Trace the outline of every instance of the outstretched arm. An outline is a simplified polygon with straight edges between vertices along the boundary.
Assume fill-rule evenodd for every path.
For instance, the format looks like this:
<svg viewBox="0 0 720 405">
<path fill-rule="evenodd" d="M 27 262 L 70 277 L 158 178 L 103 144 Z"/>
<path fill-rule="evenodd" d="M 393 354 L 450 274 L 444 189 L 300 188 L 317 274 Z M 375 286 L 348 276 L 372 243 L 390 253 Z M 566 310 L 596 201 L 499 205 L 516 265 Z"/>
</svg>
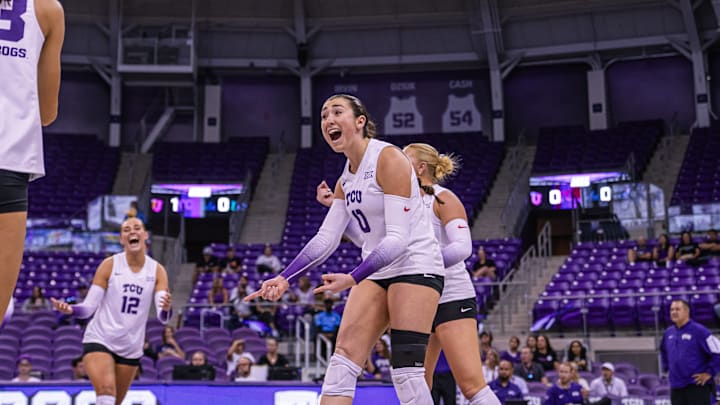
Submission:
<svg viewBox="0 0 720 405">
<path fill-rule="evenodd" d="M 80 319 L 89 318 L 96 311 L 103 299 L 108 285 L 108 281 L 112 270 L 113 262 L 113 258 L 106 258 L 99 266 L 95 273 L 92 285 L 89 289 L 86 297 L 82 303 L 74 305 L 67 304 L 66 302 L 50 298 L 55 309 L 65 314 L 73 314 Z"/>
</svg>

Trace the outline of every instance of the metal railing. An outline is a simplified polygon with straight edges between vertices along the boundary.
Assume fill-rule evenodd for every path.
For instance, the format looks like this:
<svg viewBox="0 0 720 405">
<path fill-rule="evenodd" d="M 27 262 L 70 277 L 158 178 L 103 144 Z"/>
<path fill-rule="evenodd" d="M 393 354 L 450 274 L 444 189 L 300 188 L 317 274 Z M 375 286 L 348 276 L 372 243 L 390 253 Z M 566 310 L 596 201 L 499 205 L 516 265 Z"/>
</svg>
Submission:
<svg viewBox="0 0 720 405">
<path fill-rule="evenodd" d="M 303 316 L 296 318 L 295 327 L 295 364 L 298 365 L 302 364 L 303 369 L 309 369 L 310 363 L 310 353 L 311 327 L 310 320 Z M 300 352 L 303 351 L 303 360 L 301 364 Z"/>
<path fill-rule="evenodd" d="M 321 371 L 325 369 L 329 364 L 332 353 L 332 343 L 329 338 L 322 334 L 318 333 L 316 337 L 316 343 L 315 350 L 316 360 L 315 377 L 318 377 L 322 375 Z M 325 356 L 321 356 L 323 344 L 325 348 Z"/>
</svg>

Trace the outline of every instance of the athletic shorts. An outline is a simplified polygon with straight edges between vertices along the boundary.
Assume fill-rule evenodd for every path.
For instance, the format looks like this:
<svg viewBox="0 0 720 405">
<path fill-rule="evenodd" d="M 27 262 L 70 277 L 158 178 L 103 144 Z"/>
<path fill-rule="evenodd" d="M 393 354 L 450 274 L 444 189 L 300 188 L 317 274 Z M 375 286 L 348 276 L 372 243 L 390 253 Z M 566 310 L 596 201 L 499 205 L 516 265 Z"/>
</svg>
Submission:
<svg viewBox="0 0 720 405">
<path fill-rule="evenodd" d="M 443 276 L 432 274 L 416 274 L 412 275 L 406 275 L 389 278 L 387 279 L 371 280 L 387 291 L 391 284 L 402 283 L 426 286 L 434 289 L 440 294 L 442 294 L 444 284 L 444 280 Z"/>
<path fill-rule="evenodd" d="M 27 212 L 28 208 L 28 194 L 29 174 L 16 172 L 0 169 L 0 214 L 4 213 L 21 212 Z"/>
<path fill-rule="evenodd" d="M 433 322 L 432 331 L 434 332 L 436 327 L 441 324 L 455 320 L 468 318 L 471 319 L 477 319 L 477 305 L 474 298 L 463 299 L 439 304 L 434 321 Z"/>
<path fill-rule="evenodd" d="M 110 354 L 113 358 L 116 364 L 121 364 L 131 366 L 140 366 L 140 359 L 131 359 L 119 356 L 103 345 L 98 343 L 83 343 L 83 358 L 87 353 L 99 352 L 106 353 Z"/>
</svg>

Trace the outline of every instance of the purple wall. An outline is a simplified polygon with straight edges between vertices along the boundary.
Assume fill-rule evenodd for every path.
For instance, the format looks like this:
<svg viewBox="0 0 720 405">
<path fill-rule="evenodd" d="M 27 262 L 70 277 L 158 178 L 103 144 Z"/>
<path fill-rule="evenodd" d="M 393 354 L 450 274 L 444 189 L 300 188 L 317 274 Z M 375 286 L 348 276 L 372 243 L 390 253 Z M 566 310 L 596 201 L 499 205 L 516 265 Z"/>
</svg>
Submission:
<svg viewBox="0 0 720 405">
<path fill-rule="evenodd" d="M 63 72 L 59 96 L 59 106 L 57 120 L 50 126 L 45 129 L 45 133 L 59 133 L 96 134 L 100 140 L 106 140 L 109 123 L 110 92 L 109 87 L 101 80 L 97 74 L 90 72 Z"/>
<path fill-rule="evenodd" d="M 264 136 L 270 138 L 271 147 L 275 147 L 282 139 L 287 149 L 294 149 L 298 147 L 300 135 L 300 102 L 299 79 L 295 77 L 251 76 L 228 76 L 222 78 L 221 130 L 223 139 L 234 137 Z"/>
<path fill-rule="evenodd" d="M 506 139 L 511 140 L 516 139 L 520 132 L 524 129 L 526 136 L 535 137 L 539 127 L 575 125 L 588 126 L 588 101 L 586 73 L 589 65 L 580 64 L 576 65 L 567 65 L 524 67 L 516 68 L 504 81 L 504 95 L 506 135 Z"/>
<path fill-rule="evenodd" d="M 660 118 L 670 123 L 676 113 L 679 129 L 687 129 L 695 121 L 694 104 L 694 92 L 692 78 L 692 64 L 686 59 L 679 56 L 665 58 L 618 62 L 611 65 L 606 71 L 606 81 L 610 121 L 613 125 L 621 121 L 655 119 Z"/>
</svg>

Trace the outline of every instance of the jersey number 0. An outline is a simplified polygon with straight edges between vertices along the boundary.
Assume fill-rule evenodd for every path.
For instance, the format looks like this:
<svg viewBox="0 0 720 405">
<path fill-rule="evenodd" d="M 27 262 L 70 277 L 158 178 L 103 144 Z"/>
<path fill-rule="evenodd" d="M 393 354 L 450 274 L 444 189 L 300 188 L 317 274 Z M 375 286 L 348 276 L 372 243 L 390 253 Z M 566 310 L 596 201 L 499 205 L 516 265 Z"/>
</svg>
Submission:
<svg viewBox="0 0 720 405">
<path fill-rule="evenodd" d="M 24 37 L 25 23 L 21 16 L 27 11 L 27 0 L 10 0 L 10 9 L 2 8 L 2 5 L 9 3 L 7 2 L 0 1 L 0 40 L 15 42 L 19 41 Z"/>
</svg>

